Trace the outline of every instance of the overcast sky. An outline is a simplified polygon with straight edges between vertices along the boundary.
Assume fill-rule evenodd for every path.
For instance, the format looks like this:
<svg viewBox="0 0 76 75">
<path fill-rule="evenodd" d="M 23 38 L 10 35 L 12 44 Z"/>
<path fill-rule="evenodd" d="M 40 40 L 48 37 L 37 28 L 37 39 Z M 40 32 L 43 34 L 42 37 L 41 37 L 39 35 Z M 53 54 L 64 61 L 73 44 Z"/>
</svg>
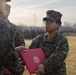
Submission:
<svg viewBox="0 0 76 75">
<path fill-rule="evenodd" d="M 10 4 L 11 6 L 11 12 L 9 17 L 10 21 L 16 24 L 32 25 L 33 25 L 37 24 L 35 25 L 40 26 L 44 25 L 42 23 L 42 18 L 46 16 L 46 11 L 49 10 L 54 10 L 59 11 L 63 14 L 62 18 L 62 22 L 63 22 L 67 21 L 72 23 L 76 23 L 76 0 L 12 0 L 12 1 L 7 4 Z"/>
</svg>

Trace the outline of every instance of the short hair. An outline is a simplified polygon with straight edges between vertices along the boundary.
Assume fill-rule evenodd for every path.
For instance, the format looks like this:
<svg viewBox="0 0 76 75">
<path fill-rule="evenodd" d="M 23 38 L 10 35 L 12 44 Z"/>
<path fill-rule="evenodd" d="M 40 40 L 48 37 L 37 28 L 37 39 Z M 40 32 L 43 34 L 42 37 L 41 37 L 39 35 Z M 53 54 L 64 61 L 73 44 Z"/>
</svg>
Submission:
<svg viewBox="0 0 76 75">
<path fill-rule="evenodd" d="M 10 2 L 12 0 L 6 0 L 6 2 Z"/>
<path fill-rule="evenodd" d="M 57 19 L 56 24 L 60 24 L 61 26 L 62 23 L 59 19 L 58 21 Z"/>
</svg>

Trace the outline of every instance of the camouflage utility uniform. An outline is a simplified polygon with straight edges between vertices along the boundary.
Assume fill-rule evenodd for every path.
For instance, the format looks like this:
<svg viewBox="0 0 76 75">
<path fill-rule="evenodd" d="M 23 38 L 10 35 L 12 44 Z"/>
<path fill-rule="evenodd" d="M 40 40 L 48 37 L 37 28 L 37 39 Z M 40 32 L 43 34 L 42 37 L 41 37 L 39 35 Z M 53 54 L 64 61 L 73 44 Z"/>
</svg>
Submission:
<svg viewBox="0 0 76 75">
<path fill-rule="evenodd" d="M 47 37 L 49 35 L 46 34 L 40 35 L 34 39 L 33 38 L 33 42 L 31 44 L 29 48 L 31 49 L 32 48 L 42 48 L 43 51 L 47 59 L 42 63 L 45 67 L 45 74 L 43 75 L 66 75 L 66 71 L 65 62 L 64 61 L 68 53 L 69 47 L 68 48 L 68 43 L 66 37 L 65 37 L 62 35 L 57 33 L 53 36 L 55 37 L 52 37 L 52 38 L 48 40 Z"/>
<path fill-rule="evenodd" d="M 13 33 L 13 36 L 15 47 L 21 46 L 25 46 L 24 38 L 23 33 L 20 29 L 18 29 L 20 28 L 11 22 L 9 21 L 7 22 L 9 26 Z M 19 58 L 19 63 L 23 64 L 23 62 L 20 56 Z M 11 74 L 4 74 L 7 75 L 13 75 Z"/>
<path fill-rule="evenodd" d="M 15 45 L 15 47 L 25 45 L 23 33 L 19 28 L 19 27 L 9 21 L 8 22 L 9 26 L 10 24 L 11 29 L 13 32 L 14 39 Z"/>
<path fill-rule="evenodd" d="M 23 73 L 23 69 L 22 65 L 19 64 L 18 56 L 16 51 L 15 51 L 14 38 L 13 40 L 14 36 L 13 38 L 13 33 L 8 24 L 2 19 L 0 19 L 0 75 L 4 75 L 4 67 L 8 69 L 13 75 L 21 75 Z"/>
</svg>

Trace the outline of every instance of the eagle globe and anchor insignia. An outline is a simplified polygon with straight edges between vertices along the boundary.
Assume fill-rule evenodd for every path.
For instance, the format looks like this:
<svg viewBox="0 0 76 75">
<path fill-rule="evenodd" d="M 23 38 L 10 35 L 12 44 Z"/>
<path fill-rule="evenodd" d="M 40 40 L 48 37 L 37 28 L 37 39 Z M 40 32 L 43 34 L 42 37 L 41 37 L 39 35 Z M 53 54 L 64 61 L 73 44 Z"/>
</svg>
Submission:
<svg viewBox="0 0 76 75">
<path fill-rule="evenodd" d="M 40 59 L 36 56 L 35 55 L 33 59 L 35 63 L 39 63 L 40 61 Z"/>
</svg>

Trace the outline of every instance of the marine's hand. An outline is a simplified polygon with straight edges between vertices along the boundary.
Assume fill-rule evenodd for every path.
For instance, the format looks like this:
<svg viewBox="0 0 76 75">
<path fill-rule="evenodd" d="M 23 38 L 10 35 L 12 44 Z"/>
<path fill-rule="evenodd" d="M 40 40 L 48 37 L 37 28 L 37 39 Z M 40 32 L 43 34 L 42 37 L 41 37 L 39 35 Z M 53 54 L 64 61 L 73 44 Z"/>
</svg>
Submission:
<svg viewBox="0 0 76 75">
<path fill-rule="evenodd" d="M 16 49 L 14 50 L 19 51 L 23 49 L 28 49 L 24 46 L 19 46 L 14 48 Z"/>
<path fill-rule="evenodd" d="M 41 65 L 38 65 L 36 73 L 39 74 L 44 74 L 45 72 L 45 68 L 43 64 L 39 64 Z"/>
</svg>

